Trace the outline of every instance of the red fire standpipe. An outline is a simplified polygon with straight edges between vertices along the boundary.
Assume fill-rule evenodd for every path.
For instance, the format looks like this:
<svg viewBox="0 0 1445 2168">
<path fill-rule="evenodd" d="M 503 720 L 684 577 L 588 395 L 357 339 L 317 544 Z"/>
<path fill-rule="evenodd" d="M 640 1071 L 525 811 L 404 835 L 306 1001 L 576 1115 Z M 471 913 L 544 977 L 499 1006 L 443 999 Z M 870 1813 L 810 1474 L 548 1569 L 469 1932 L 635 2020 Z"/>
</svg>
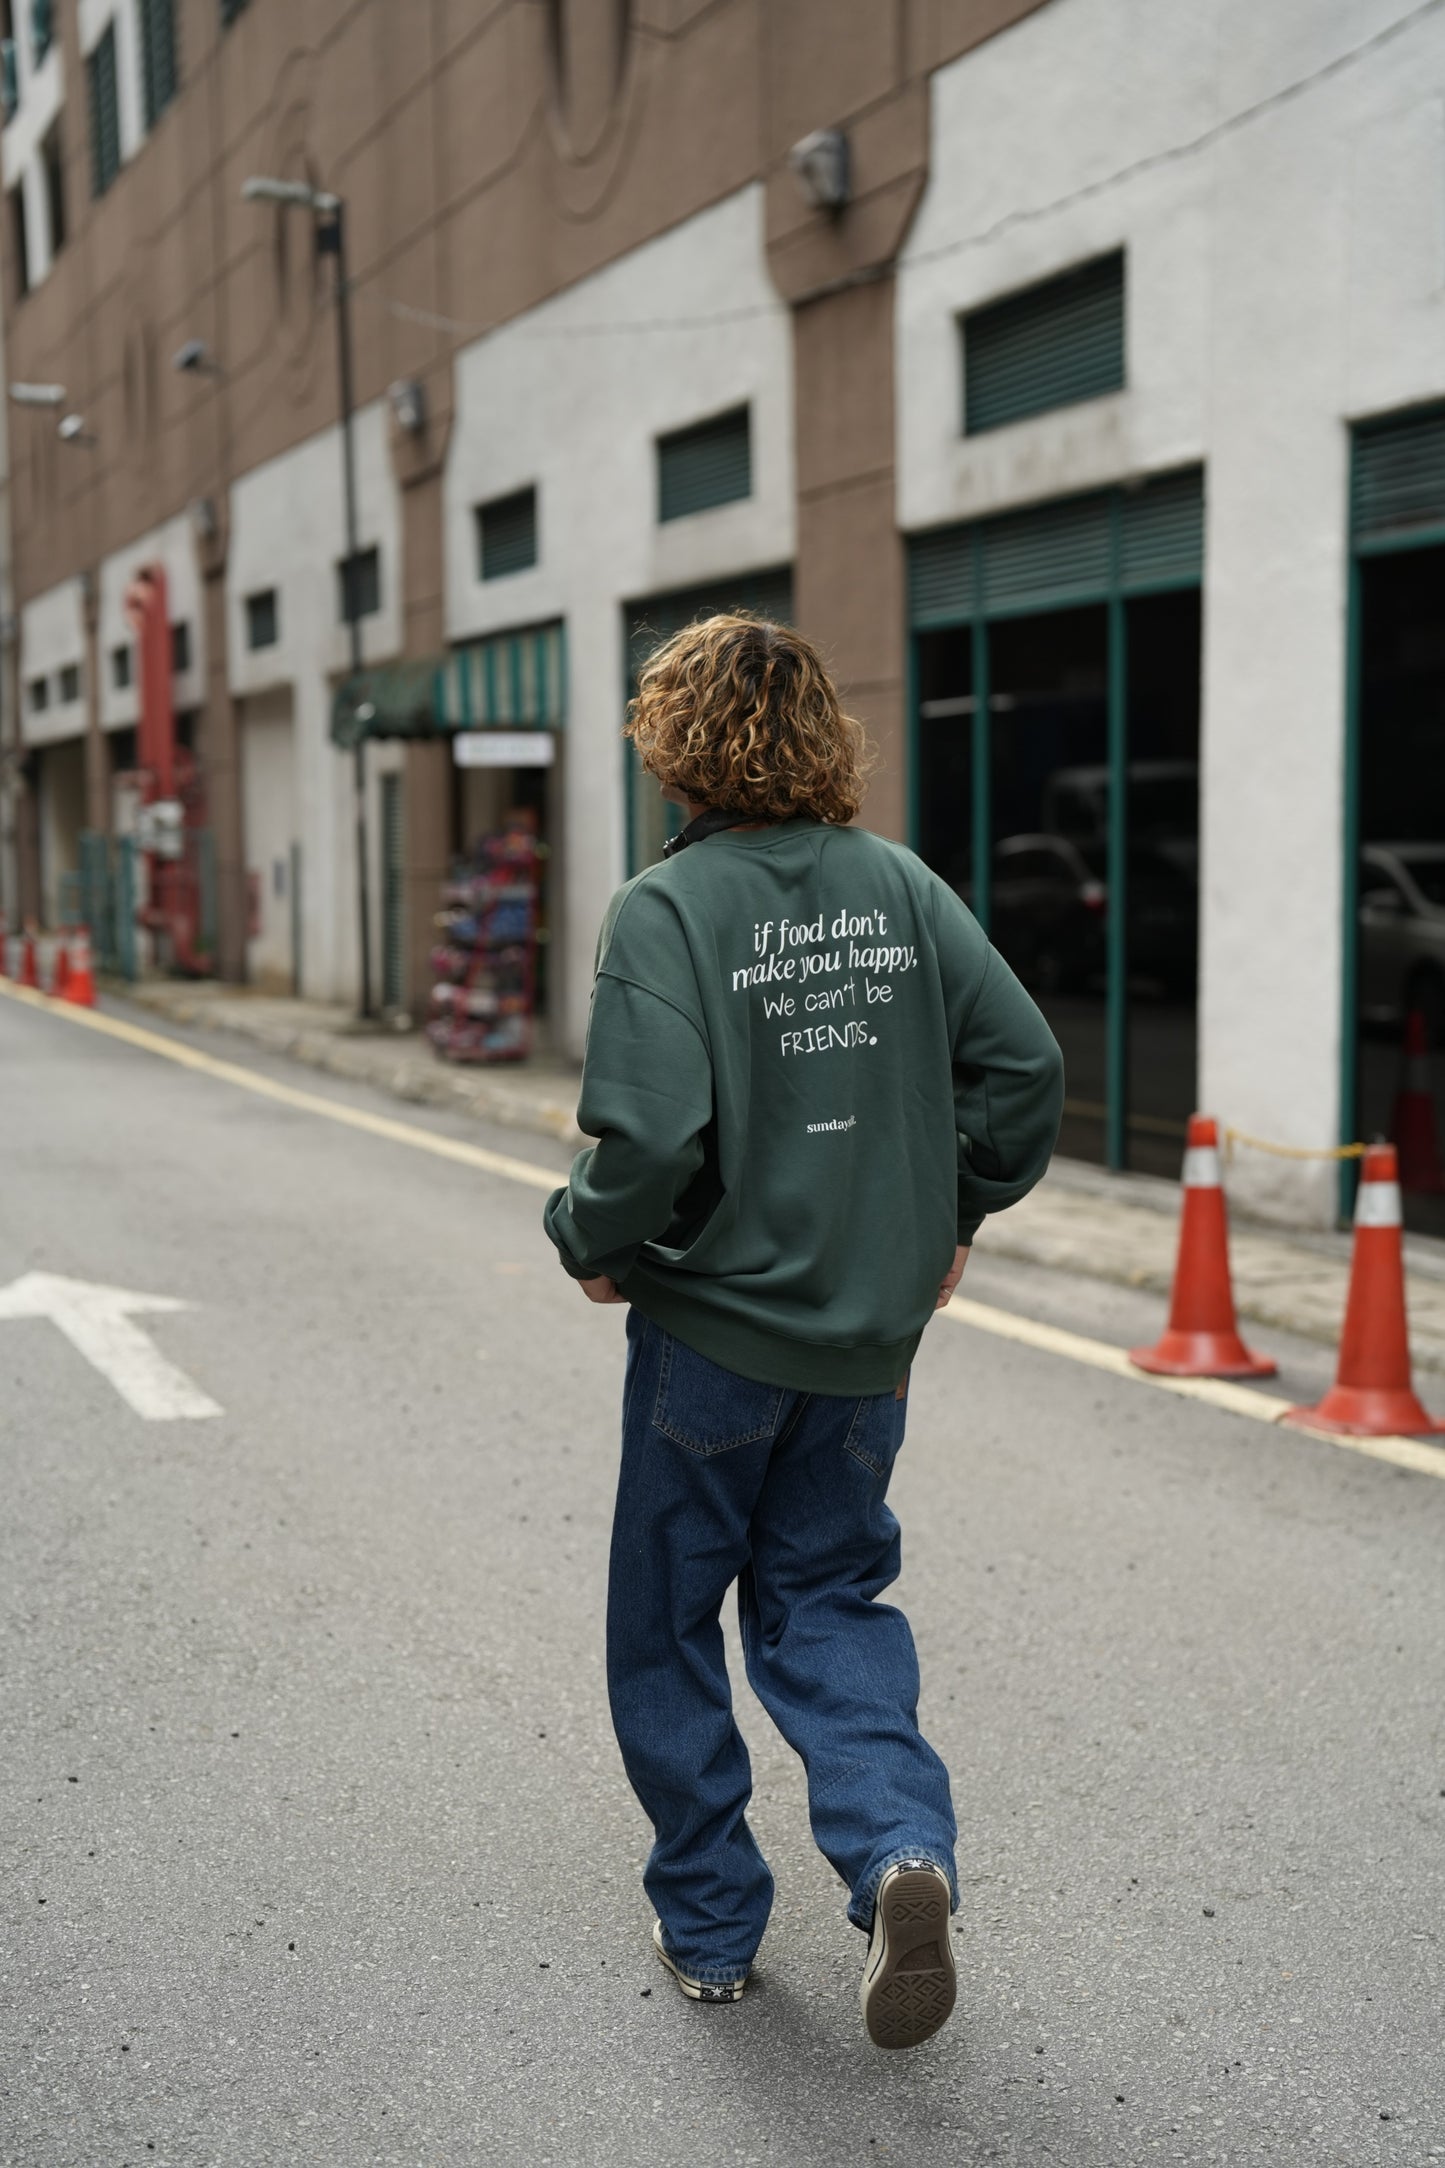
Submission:
<svg viewBox="0 0 1445 2168">
<path fill-rule="evenodd" d="M 125 614 L 136 638 L 139 693 L 138 763 L 143 779 L 142 808 L 166 809 L 167 821 L 154 816 L 147 826 L 148 899 L 137 920 L 155 936 L 167 962 L 184 973 L 201 975 L 207 963 L 198 953 L 199 896 L 195 869 L 184 854 L 184 818 L 178 798 L 178 755 L 172 687 L 172 652 L 165 568 L 158 564 L 141 568 L 125 591 Z"/>
</svg>

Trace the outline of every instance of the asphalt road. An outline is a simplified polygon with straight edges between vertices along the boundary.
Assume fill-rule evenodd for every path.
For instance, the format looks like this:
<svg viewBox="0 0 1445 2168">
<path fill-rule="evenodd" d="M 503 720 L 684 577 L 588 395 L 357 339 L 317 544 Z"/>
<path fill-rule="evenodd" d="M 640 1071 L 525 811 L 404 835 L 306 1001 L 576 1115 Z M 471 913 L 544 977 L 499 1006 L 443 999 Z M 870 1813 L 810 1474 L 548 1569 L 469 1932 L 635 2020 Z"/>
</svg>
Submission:
<svg viewBox="0 0 1445 2168">
<path fill-rule="evenodd" d="M 622 1349 L 621 1313 L 588 1307 L 557 1270 L 539 1230 L 540 1191 L 353 1130 L 0 1000 L 0 1290 L 32 1270 L 184 1299 L 191 1308 L 134 1320 L 222 1414 L 147 1421 L 47 1317 L 0 1320 L 3 1952 L 0 1986 L 0 2160 L 19 2168 L 319 2168 L 730 2164 L 1214 2163 L 1353 2168 L 1445 2158 L 1445 1485 L 939 1321 L 925 1339 L 896 1489 L 930 1733 L 953 1768 L 962 1830 L 958 2016 L 933 2044 L 901 2056 L 870 2048 L 855 2005 L 862 1945 L 808 1836 L 799 1770 L 741 1689 L 778 1904 L 750 1994 L 736 2009 L 684 2005 L 648 1952 L 641 1817 L 623 1780 L 604 1709 L 600 1631 Z M 988 1262 L 986 1234 L 964 1291 L 1118 1341 L 1158 1326 L 1157 1305 L 1098 1285 Z M 448 1137 L 480 1132 L 246 1056 L 255 1071 Z M 1285 1347 L 1293 1387 L 1323 1382 L 1322 1351 Z M 498 1133 L 496 1149 L 549 1166 L 545 1142 Z"/>
</svg>

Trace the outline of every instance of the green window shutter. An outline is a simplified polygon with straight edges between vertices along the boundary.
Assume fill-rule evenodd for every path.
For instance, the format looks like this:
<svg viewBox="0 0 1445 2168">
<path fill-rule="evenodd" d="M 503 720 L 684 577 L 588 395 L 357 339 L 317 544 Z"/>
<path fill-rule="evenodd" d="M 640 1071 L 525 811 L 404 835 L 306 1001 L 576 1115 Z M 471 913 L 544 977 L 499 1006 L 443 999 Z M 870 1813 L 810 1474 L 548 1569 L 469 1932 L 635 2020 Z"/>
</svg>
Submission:
<svg viewBox="0 0 1445 2168">
<path fill-rule="evenodd" d="M 986 614 L 1060 606 L 1095 596 L 1108 586 L 1110 542 L 1108 497 L 1101 495 L 1068 500 L 1002 516 L 983 524 L 983 601 Z"/>
<path fill-rule="evenodd" d="M 480 575 L 483 580 L 501 578 L 538 564 L 537 492 L 533 486 L 477 507 L 477 521 Z"/>
<path fill-rule="evenodd" d="M 120 167 L 119 109 L 115 29 L 111 22 L 89 55 L 87 61 L 91 133 L 93 195 L 98 198 L 105 194 L 115 179 Z"/>
<path fill-rule="evenodd" d="M 909 616 L 912 629 L 920 630 L 962 623 L 978 615 L 978 595 L 976 529 L 971 525 L 908 538 Z"/>
<path fill-rule="evenodd" d="M 787 567 L 762 572 L 744 573 L 695 588 L 674 591 L 626 605 L 625 616 L 630 675 L 629 694 L 634 693 L 641 666 L 656 649 L 686 625 L 706 616 L 741 610 L 784 623 L 792 622 L 792 573 Z"/>
<path fill-rule="evenodd" d="M 350 623 L 353 615 L 358 619 L 377 614 L 381 608 L 381 580 L 379 548 L 374 545 L 356 552 L 356 556 L 340 561 L 337 566 L 338 618 L 344 624 Z"/>
<path fill-rule="evenodd" d="M 175 96 L 178 80 L 174 0 L 140 0 L 142 102 L 145 128 L 149 131 Z"/>
<path fill-rule="evenodd" d="M 965 435 L 979 434 L 1039 413 L 1088 400 L 1122 389 L 1125 383 L 1124 299 L 1126 277 L 1122 250 L 963 316 Z"/>
<path fill-rule="evenodd" d="M 275 588 L 252 593 L 245 598 L 247 649 L 258 650 L 277 645 L 279 638 L 279 619 L 278 596 Z"/>
<path fill-rule="evenodd" d="M 748 497 L 751 493 L 750 409 L 743 407 L 707 422 L 658 438 L 658 519 L 665 522 Z"/>
<path fill-rule="evenodd" d="M 1352 441 L 1351 522 L 1354 545 L 1361 547 L 1408 539 L 1417 531 L 1445 527 L 1445 406 L 1357 426 Z"/>
<path fill-rule="evenodd" d="M 915 630 L 934 629 L 978 617 L 1007 616 L 1105 601 L 1112 591 L 1126 594 L 1199 584 L 1203 563 L 1203 471 L 1196 468 L 1160 477 L 1138 486 L 1097 492 L 909 538 L 910 623 Z"/>
<path fill-rule="evenodd" d="M 1202 469 L 1190 469 L 1152 481 L 1140 489 L 1120 492 L 1120 581 L 1126 592 L 1153 585 L 1191 583 L 1202 579 L 1204 548 L 1204 494 Z"/>
</svg>

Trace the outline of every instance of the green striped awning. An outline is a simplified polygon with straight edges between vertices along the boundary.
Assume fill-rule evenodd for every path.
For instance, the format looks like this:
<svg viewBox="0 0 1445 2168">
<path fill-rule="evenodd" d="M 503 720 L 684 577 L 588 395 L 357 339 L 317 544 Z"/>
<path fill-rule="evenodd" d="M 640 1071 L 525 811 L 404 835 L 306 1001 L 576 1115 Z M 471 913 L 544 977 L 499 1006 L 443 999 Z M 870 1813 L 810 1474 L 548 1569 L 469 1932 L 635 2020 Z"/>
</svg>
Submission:
<svg viewBox="0 0 1445 2168">
<path fill-rule="evenodd" d="M 461 645 L 442 656 L 367 669 L 348 678 L 336 692 L 331 732 L 334 743 L 350 748 L 365 739 L 427 738 L 492 728 L 554 730 L 564 726 L 566 706 L 566 664 L 564 626 L 559 622 L 494 635 Z"/>
<path fill-rule="evenodd" d="M 566 703 L 566 664 L 564 628 L 560 622 L 497 635 L 460 646 L 447 658 L 443 674 L 443 728 L 450 730 L 508 729 L 529 728 L 555 730 L 564 726 Z"/>
</svg>

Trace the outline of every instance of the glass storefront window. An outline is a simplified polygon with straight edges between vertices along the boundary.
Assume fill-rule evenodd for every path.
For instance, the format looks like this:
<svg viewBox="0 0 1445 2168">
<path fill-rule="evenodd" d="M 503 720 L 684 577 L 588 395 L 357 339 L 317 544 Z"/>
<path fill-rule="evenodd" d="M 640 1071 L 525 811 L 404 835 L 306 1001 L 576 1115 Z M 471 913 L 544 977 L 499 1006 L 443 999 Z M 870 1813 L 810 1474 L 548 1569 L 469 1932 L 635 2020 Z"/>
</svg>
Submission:
<svg viewBox="0 0 1445 2168">
<path fill-rule="evenodd" d="M 1398 1144 L 1405 1224 L 1416 1232 L 1445 1236 L 1445 803 L 1445 561 L 1445 545 L 1367 558 L 1360 567 L 1360 739 L 1356 1053 L 1359 1136 L 1387 1136 Z"/>
</svg>

